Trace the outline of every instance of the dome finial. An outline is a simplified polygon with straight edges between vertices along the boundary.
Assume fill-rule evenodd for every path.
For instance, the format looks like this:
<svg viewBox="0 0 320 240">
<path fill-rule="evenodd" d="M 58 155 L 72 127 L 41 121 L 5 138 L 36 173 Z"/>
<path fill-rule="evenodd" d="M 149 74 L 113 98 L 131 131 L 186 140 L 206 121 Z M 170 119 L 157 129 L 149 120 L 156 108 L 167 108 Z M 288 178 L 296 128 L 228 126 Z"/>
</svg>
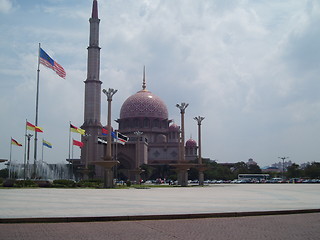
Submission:
<svg viewBox="0 0 320 240">
<path fill-rule="evenodd" d="M 145 74 L 145 67 L 144 65 L 143 72 L 143 80 L 142 89 L 145 90 L 146 89 L 146 85 Z"/>
</svg>

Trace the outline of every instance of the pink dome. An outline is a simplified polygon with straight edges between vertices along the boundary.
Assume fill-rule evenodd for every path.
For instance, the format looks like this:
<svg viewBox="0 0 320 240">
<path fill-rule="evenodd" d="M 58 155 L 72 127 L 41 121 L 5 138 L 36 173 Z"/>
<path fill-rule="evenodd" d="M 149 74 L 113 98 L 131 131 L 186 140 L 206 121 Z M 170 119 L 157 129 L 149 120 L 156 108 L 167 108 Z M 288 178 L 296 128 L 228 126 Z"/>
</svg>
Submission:
<svg viewBox="0 0 320 240">
<path fill-rule="evenodd" d="M 197 147 L 197 145 L 196 141 L 190 138 L 190 139 L 186 141 L 186 147 Z"/>
<path fill-rule="evenodd" d="M 120 115 L 120 119 L 128 118 L 143 117 L 157 118 L 164 119 L 168 119 L 168 111 L 166 106 L 162 100 L 157 96 L 146 90 L 142 90 L 126 99 L 121 108 Z"/>
<path fill-rule="evenodd" d="M 180 127 L 174 123 L 169 126 L 169 131 L 172 132 L 178 132 L 180 129 Z"/>
</svg>

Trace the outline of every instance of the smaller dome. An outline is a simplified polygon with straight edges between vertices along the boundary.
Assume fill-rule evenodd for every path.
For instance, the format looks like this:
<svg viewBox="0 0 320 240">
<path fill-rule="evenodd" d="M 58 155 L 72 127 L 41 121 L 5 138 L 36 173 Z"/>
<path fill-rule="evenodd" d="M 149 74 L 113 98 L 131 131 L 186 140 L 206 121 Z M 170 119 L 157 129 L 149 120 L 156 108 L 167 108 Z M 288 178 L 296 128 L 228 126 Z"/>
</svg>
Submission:
<svg viewBox="0 0 320 240">
<path fill-rule="evenodd" d="M 197 147 L 197 145 L 196 141 L 190 138 L 190 139 L 186 141 L 186 147 Z"/>
<path fill-rule="evenodd" d="M 169 126 L 169 131 L 172 132 L 178 132 L 180 129 L 180 127 L 174 123 Z"/>
</svg>

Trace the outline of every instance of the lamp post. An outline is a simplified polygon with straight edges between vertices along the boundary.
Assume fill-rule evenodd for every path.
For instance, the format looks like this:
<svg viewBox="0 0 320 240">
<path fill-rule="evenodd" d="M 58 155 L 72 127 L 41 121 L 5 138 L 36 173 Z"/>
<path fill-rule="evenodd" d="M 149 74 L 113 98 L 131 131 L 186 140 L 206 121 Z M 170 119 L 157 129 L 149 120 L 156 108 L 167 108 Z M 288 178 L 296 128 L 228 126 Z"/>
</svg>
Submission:
<svg viewBox="0 0 320 240">
<path fill-rule="evenodd" d="M 281 159 L 282 159 L 282 180 L 284 180 L 284 160 L 290 158 L 288 157 L 277 157 Z"/>
<path fill-rule="evenodd" d="M 178 184 L 182 186 L 187 186 L 188 184 L 188 168 L 187 166 L 183 166 L 180 164 L 185 163 L 185 150 L 184 145 L 185 141 L 184 130 L 184 118 L 185 110 L 188 106 L 190 104 L 182 102 L 184 103 L 178 104 L 176 104 L 176 107 L 179 108 L 181 116 L 181 141 L 179 137 L 179 146 L 180 150 L 179 159 L 180 168 L 178 171 Z"/>
<path fill-rule="evenodd" d="M 204 119 L 204 117 L 198 116 L 199 117 L 194 117 L 194 120 L 196 120 L 198 124 L 198 145 L 199 147 L 198 152 L 198 156 L 199 172 L 199 185 L 203 185 L 204 183 L 204 176 L 203 169 L 201 167 L 202 163 L 201 146 L 202 148 L 201 141 L 201 123 Z"/>
</svg>

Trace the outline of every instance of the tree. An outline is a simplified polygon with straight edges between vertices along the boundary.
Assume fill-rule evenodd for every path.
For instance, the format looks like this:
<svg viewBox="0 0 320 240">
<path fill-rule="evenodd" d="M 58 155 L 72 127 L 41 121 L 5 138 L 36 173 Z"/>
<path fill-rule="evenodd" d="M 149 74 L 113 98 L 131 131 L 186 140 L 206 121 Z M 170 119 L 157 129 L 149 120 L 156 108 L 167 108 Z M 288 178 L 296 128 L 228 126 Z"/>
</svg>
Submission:
<svg viewBox="0 0 320 240">
<path fill-rule="evenodd" d="M 302 176 L 302 170 L 300 168 L 298 164 L 293 163 L 291 166 L 287 167 L 287 172 L 286 174 L 287 178 L 298 178 Z"/>
<path fill-rule="evenodd" d="M 5 179 L 9 177 L 9 172 L 7 168 L 3 168 L 5 169 L 1 169 L 0 172 L 0 178 L 1 178 Z"/>
<path fill-rule="evenodd" d="M 305 177 L 312 178 L 320 178 L 320 162 L 313 162 L 313 163 L 309 165 L 305 168 L 304 172 Z"/>
</svg>

